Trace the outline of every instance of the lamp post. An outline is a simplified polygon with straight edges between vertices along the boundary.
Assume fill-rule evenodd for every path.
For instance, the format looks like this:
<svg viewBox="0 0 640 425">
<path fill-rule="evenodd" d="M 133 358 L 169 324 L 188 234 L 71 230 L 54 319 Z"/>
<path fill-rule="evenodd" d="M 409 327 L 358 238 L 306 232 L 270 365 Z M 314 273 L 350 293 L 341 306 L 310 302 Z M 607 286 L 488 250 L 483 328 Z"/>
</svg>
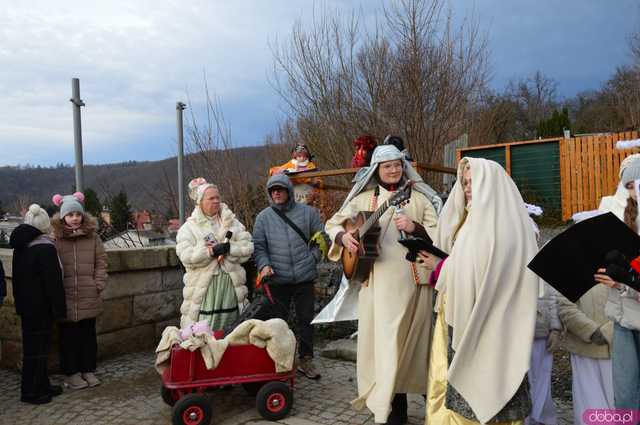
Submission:
<svg viewBox="0 0 640 425">
<path fill-rule="evenodd" d="M 82 192 L 84 189 L 83 166 L 82 140 L 81 119 L 81 112 L 80 108 L 86 104 L 80 99 L 80 87 L 78 78 L 72 78 L 72 97 L 70 100 L 72 104 L 73 115 L 74 133 L 75 165 L 75 169 L 76 191 Z"/>
<path fill-rule="evenodd" d="M 183 163 L 184 159 L 184 150 L 183 127 L 183 111 L 187 106 L 183 103 L 179 101 L 176 104 L 177 131 L 178 141 L 178 153 L 177 157 L 178 175 L 178 199 L 179 219 L 181 226 L 185 221 L 184 175 L 183 177 L 184 169 Z"/>
</svg>

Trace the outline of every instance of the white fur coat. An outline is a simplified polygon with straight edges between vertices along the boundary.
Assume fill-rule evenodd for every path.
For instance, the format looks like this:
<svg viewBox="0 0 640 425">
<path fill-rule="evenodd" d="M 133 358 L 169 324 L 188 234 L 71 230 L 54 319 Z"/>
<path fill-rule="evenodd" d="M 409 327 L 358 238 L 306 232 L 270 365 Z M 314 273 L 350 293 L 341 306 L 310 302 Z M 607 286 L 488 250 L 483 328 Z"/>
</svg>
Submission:
<svg viewBox="0 0 640 425">
<path fill-rule="evenodd" d="M 246 274 L 241 264 L 249 259 L 254 249 L 251 235 L 237 219 L 225 203 L 221 204 L 220 221 L 221 225 L 216 230 L 210 219 L 205 216 L 199 207 L 195 208 L 192 214 L 178 231 L 176 253 L 187 270 L 184 276 L 183 302 L 180 309 L 181 315 L 181 326 L 196 322 L 200 311 L 200 307 L 205 296 L 212 278 L 222 270 L 229 274 L 234 286 L 238 303 L 241 308 L 248 292 L 246 284 Z M 213 235 L 217 241 L 222 242 L 227 231 L 234 232 L 230 241 L 230 251 L 220 263 L 217 258 L 209 256 L 206 244 L 207 235 Z"/>
</svg>

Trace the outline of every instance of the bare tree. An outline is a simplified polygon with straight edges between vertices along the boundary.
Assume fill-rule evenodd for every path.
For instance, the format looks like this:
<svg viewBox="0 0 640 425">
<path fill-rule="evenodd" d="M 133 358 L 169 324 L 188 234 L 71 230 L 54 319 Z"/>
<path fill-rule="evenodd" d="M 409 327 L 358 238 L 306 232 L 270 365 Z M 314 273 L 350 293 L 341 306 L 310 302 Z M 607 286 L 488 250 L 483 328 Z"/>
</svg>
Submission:
<svg viewBox="0 0 640 425">
<path fill-rule="evenodd" d="M 630 38 L 630 47 L 635 68 L 640 70 L 640 32 L 635 32 Z"/>
<path fill-rule="evenodd" d="M 259 185 L 251 184 L 254 179 L 247 172 L 237 152 L 235 152 L 230 129 L 225 120 L 220 101 L 215 96 L 211 95 L 205 77 L 204 90 L 206 96 L 204 107 L 204 121 L 200 122 L 191 102 L 188 111 L 186 126 L 187 132 L 186 151 L 190 154 L 185 158 L 192 175 L 204 177 L 209 181 L 218 185 L 224 202 L 228 204 L 242 223 L 251 228 L 256 215 L 263 203 L 258 201 L 256 193 L 262 194 Z"/>
<path fill-rule="evenodd" d="M 325 11 L 315 18 L 308 30 L 299 22 L 294 25 L 289 41 L 272 47 L 274 58 L 273 86 L 291 112 L 290 119 L 279 129 L 278 142 L 291 144 L 295 141 L 301 141 L 309 145 L 323 166 L 338 168 L 348 163 L 352 153 L 352 140 L 364 132 L 381 138 L 391 132 L 404 137 L 414 158 L 424 162 L 441 162 L 442 146 L 465 130 L 469 111 L 485 85 L 487 77 L 487 56 L 486 41 L 473 21 L 468 20 L 458 27 L 454 27 L 451 14 L 444 11 L 442 0 L 401 0 L 384 10 L 382 18 L 369 33 L 361 29 L 356 14 L 344 19 Z"/>
<path fill-rule="evenodd" d="M 576 130 L 580 132 L 635 130 L 640 128 L 640 32 L 632 35 L 629 41 L 631 64 L 627 66 L 621 66 L 617 68 L 613 76 L 604 84 L 600 90 L 580 94 L 572 102 L 575 112 Z"/>
<path fill-rule="evenodd" d="M 174 218 L 178 216 L 178 196 L 176 187 L 175 178 L 171 178 L 166 168 L 162 167 L 162 175 L 152 181 L 146 183 L 142 183 L 140 187 L 147 200 L 148 198 L 149 209 L 153 211 L 160 212 L 167 218 Z"/>
<path fill-rule="evenodd" d="M 18 215 L 23 216 L 27 211 L 29 207 L 32 203 L 32 199 L 30 195 L 24 193 L 19 195 L 18 195 L 14 203 L 13 209 Z"/>
<path fill-rule="evenodd" d="M 506 94 L 514 104 L 515 108 L 514 134 L 517 138 L 524 139 L 534 139 L 537 135 L 537 126 L 541 121 L 550 117 L 554 109 L 558 108 L 557 93 L 557 82 L 546 76 L 539 69 L 530 77 L 509 84 Z"/>
<path fill-rule="evenodd" d="M 619 67 L 613 77 L 607 83 L 604 90 L 610 103 L 610 105 L 621 119 L 624 130 L 636 129 L 640 128 L 640 66 L 636 67 L 630 66 L 628 67 Z"/>
</svg>

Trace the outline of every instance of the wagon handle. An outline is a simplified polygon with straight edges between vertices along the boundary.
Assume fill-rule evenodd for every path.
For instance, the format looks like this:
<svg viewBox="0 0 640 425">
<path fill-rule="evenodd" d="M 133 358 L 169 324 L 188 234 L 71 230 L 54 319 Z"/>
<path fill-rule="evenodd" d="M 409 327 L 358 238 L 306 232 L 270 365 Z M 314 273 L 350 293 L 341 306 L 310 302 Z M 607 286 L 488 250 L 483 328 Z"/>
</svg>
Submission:
<svg viewBox="0 0 640 425">
<path fill-rule="evenodd" d="M 263 279 L 259 274 L 256 279 L 255 289 L 262 287 L 263 285 L 265 293 L 266 294 L 269 300 L 274 305 L 274 301 L 269 287 L 268 280 L 268 276 L 265 276 Z"/>
</svg>

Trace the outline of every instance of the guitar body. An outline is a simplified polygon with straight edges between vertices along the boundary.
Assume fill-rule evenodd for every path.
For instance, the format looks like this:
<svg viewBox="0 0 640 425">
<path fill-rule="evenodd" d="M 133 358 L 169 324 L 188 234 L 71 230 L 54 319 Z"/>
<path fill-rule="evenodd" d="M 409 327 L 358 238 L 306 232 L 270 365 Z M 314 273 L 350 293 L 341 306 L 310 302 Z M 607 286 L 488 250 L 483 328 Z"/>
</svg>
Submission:
<svg viewBox="0 0 640 425">
<path fill-rule="evenodd" d="M 357 216 L 355 222 L 350 220 L 346 222 L 344 226 L 346 231 L 350 232 L 359 243 L 359 251 L 356 255 L 343 248 L 342 258 L 343 270 L 346 277 L 350 280 L 355 279 L 356 281 L 363 282 L 367 280 L 376 259 L 379 255 L 378 241 L 381 230 L 377 224 L 371 227 L 361 239 L 359 229 L 362 225 L 372 213 L 368 211 L 361 211 Z"/>
</svg>

